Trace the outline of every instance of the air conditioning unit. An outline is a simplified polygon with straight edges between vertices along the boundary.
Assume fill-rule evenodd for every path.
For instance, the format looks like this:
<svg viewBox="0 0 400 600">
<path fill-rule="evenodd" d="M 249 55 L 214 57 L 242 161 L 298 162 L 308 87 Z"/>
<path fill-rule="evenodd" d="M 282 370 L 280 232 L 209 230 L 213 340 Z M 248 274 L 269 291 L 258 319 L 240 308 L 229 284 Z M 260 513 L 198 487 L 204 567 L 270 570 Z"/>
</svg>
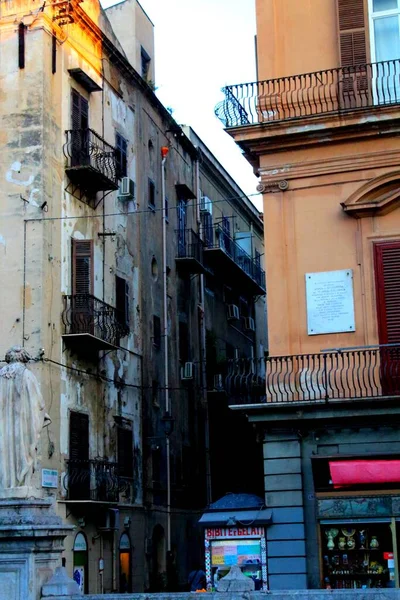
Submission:
<svg viewBox="0 0 400 600">
<path fill-rule="evenodd" d="M 119 509 L 108 509 L 101 513 L 99 519 L 97 523 L 97 527 L 99 530 L 108 531 L 112 530 L 119 529 Z"/>
<path fill-rule="evenodd" d="M 245 317 L 244 322 L 245 320 L 245 329 L 251 331 L 255 332 L 255 323 L 253 318 L 251 317 Z"/>
<path fill-rule="evenodd" d="M 202 196 L 200 200 L 200 211 L 205 212 L 212 214 L 212 200 L 208 197 L 206 196 Z"/>
<path fill-rule="evenodd" d="M 181 369 L 181 379 L 185 380 L 189 380 L 193 379 L 194 375 L 194 363 L 192 362 L 186 362 L 182 368 Z"/>
<path fill-rule="evenodd" d="M 223 379 L 222 374 L 218 374 L 214 375 L 214 389 L 217 390 L 222 390 L 223 388 Z"/>
<path fill-rule="evenodd" d="M 232 304 L 227 306 L 227 319 L 230 320 L 238 320 L 240 319 L 240 315 L 238 306 Z"/>
<path fill-rule="evenodd" d="M 127 201 L 134 199 L 135 195 L 135 184 L 133 180 L 127 177 L 123 177 L 120 182 L 119 192 L 118 195 L 118 199 Z"/>
</svg>

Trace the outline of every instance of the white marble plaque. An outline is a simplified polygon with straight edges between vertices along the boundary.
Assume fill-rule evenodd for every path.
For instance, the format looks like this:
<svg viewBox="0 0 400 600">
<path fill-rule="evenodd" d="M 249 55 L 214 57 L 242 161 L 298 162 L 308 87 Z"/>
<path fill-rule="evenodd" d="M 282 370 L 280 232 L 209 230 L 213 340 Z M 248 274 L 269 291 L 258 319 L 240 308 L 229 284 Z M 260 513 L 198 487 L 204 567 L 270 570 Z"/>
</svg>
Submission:
<svg viewBox="0 0 400 600">
<path fill-rule="evenodd" d="M 353 290 L 353 271 L 350 269 L 342 270 L 313 273 L 309 273 L 305 274 L 306 284 L 307 318 L 308 335 L 312 335 L 347 332 L 355 331 L 354 299 Z"/>
</svg>

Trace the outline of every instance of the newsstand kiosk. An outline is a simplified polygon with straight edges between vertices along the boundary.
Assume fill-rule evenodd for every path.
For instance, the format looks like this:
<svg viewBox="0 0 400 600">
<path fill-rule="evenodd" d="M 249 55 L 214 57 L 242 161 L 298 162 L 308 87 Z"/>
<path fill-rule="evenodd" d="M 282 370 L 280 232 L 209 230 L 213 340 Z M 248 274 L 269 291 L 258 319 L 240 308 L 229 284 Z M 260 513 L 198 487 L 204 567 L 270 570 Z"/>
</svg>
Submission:
<svg viewBox="0 0 400 600">
<path fill-rule="evenodd" d="M 255 590 L 268 591 L 267 554 L 265 528 L 271 521 L 272 511 L 266 508 L 262 499 L 256 496 L 248 494 L 228 494 L 211 505 L 209 509 L 203 514 L 199 522 L 204 528 L 205 552 L 205 562 L 207 585 L 207 591 L 218 590 L 218 581 L 227 574 L 233 565 L 239 566 L 243 574 L 253 579 L 255 583 Z"/>
</svg>

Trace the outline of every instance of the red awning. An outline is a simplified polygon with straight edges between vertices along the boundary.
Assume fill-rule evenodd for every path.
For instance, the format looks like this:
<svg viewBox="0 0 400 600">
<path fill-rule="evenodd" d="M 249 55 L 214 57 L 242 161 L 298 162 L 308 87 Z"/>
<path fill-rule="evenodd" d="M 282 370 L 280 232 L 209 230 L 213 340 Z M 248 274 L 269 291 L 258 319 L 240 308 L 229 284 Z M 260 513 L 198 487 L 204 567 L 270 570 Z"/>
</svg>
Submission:
<svg viewBox="0 0 400 600">
<path fill-rule="evenodd" d="M 400 483 L 400 460 L 344 460 L 342 461 L 329 461 L 329 466 L 332 480 L 334 487 L 340 487 L 350 485 L 377 484 L 390 483 Z"/>
</svg>

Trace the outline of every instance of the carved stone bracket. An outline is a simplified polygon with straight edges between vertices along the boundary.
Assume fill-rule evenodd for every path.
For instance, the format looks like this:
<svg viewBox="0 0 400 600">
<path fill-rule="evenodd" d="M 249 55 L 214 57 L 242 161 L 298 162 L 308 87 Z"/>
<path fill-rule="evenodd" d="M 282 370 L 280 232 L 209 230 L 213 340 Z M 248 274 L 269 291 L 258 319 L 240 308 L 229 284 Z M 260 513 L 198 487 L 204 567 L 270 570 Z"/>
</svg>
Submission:
<svg viewBox="0 0 400 600">
<path fill-rule="evenodd" d="M 285 191 L 289 188 L 289 182 L 286 180 L 277 180 L 273 181 L 261 182 L 257 185 L 256 191 L 263 193 L 275 193 Z"/>
</svg>

